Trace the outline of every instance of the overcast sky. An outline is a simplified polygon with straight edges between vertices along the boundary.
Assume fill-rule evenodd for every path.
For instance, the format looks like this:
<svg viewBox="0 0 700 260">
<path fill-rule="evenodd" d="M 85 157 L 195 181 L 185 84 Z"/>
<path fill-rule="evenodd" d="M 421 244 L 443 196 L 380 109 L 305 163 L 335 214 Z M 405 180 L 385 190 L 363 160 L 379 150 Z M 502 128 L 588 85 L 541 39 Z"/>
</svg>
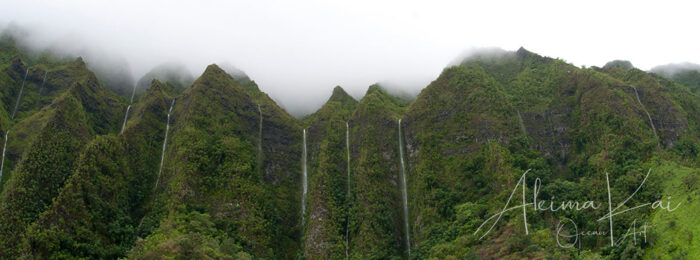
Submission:
<svg viewBox="0 0 700 260">
<path fill-rule="evenodd" d="M 357 98 L 363 95 L 368 86 L 376 82 L 384 83 L 416 93 L 439 75 L 445 66 L 463 53 L 475 48 L 492 47 L 514 50 L 521 46 L 536 53 L 565 60 L 578 66 L 602 65 L 612 59 L 627 59 L 639 68 L 647 70 L 657 65 L 685 61 L 700 63 L 699 5 L 692 2 L 656 1 L 542 1 L 482 1 L 478 3 L 466 1 L 268 1 L 262 0 L 240 1 L 86 1 L 68 0 L 36 1 L 30 0 L 14 1 L 0 0 L 0 27 L 11 23 L 31 30 L 31 41 L 40 46 L 61 46 L 73 52 L 89 51 L 128 65 L 136 80 L 162 62 L 181 62 L 197 77 L 210 63 L 228 63 L 244 71 L 280 104 L 295 114 L 311 112 L 320 107 L 336 85 L 340 85 Z"/>
</svg>

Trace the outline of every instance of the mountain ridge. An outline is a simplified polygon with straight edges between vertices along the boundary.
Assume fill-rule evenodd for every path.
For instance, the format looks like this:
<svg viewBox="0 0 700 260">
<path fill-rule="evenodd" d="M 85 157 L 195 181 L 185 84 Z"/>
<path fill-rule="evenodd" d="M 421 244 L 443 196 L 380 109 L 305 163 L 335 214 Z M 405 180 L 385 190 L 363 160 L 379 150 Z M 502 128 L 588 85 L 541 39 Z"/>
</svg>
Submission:
<svg viewBox="0 0 700 260">
<path fill-rule="evenodd" d="M 579 221 L 598 217 L 591 212 L 528 214 L 530 235 L 525 235 L 520 215 L 510 212 L 483 241 L 474 233 L 479 225 L 500 209 L 525 170 L 542 181 L 542 198 L 608 200 L 600 174 L 604 172 L 617 191 L 611 194 L 612 201 L 621 201 L 637 186 L 649 168 L 659 168 L 669 179 L 653 175 L 630 203 L 652 201 L 664 192 L 698 192 L 693 180 L 700 172 L 700 103 L 697 95 L 684 82 L 639 70 L 620 60 L 604 67 L 582 68 L 523 49 L 468 57 L 445 69 L 411 102 L 390 94 L 381 84 L 370 85 L 361 100 L 356 100 L 340 86 L 334 87 L 327 101 L 315 112 L 298 120 L 285 111 L 250 78 L 212 64 L 186 88 L 157 78 L 132 102 L 108 89 L 80 58 L 62 63 L 24 62 L 22 51 L 7 44 L 1 51 L 0 79 L 7 87 L 1 90 L 0 129 L 10 131 L 0 196 L 0 227 L 2 256 L 10 258 L 148 258 L 152 256 L 202 258 L 341 258 L 364 259 L 523 258 L 576 257 L 577 250 L 557 247 L 550 233 L 556 220 L 568 217 Z M 615 248 L 596 238 L 583 238 L 584 255 L 594 257 L 651 257 L 644 252 L 666 252 L 672 256 L 682 256 L 692 241 L 673 240 L 669 219 L 644 208 L 627 216 L 659 225 L 659 233 L 649 234 L 664 244 L 634 244 L 626 242 Z M 17 117 L 10 118 L 20 87 L 23 70 L 28 76 Z M 631 223 L 616 221 L 615 235 L 624 234 Z M 691 235 L 700 235 L 700 231 L 682 219 L 678 221 Z M 581 229 L 597 229 L 595 223 L 581 222 Z M 43 75 L 49 75 L 45 84 L 39 82 Z M 406 189 L 402 187 L 404 162 Z M 688 199 L 689 208 L 699 205 Z"/>
</svg>

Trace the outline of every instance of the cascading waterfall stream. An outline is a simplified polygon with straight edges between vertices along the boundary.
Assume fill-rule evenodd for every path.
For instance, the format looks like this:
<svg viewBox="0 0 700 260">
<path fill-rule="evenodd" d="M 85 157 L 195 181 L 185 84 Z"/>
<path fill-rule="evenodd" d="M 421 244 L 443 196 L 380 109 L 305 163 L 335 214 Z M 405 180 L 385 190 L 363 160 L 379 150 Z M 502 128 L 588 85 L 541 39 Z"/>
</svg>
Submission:
<svg viewBox="0 0 700 260">
<path fill-rule="evenodd" d="M 346 143 L 347 165 L 347 192 L 346 201 L 349 200 L 350 194 L 350 153 L 349 132 L 349 125 L 347 121 L 346 124 Z M 346 259 L 349 259 L 349 214 L 346 218 L 346 239 L 345 243 L 346 245 L 345 249 Z"/>
<path fill-rule="evenodd" d="M 122 128 L 120 133 L 123 133 L 126 125 L 129 113 L 131 107 L 131 103 L 129 106 L 128 104 L 123 122 Z"/>
<path fill-rule="evenodd" d="M 526 127 L 525 126 L 523 120 L 519 111 L 516 111 L 517 113 L 518 118 L 520 127 L 523 135 L 527 135 Z"/>
<path fill-rule="evenodd" d="M 24 85 L 25 87 L 26 79 L 28 74 L 29 68 L 27 68 L 20 90 L 20 91 L 16 100 L 16 104 L 13 111 L 11 118 L 14 119 L 16 113 L 20 102 L 23 91 Z"/>
<path fill-rule="evenodd" d="M 170 115 L 174 105 L 175 101 L 175 99 L 173 99 L 171 103 L 171 105 L 168 111 L 165 135 L 162 147 L 162 151 L 159 169 L 156 182 L 154 187 L 154 191 L 156 189 L 159 183 L 159 179 L 161 175 L 163 165 L 164 161 L 164 157 L 166 149 L 168 135 L 169 129 Z"/>
<path fill-rule="evenodd" d="M 302 228 L 305 222 L 305 214 L 306 206 L 305 204 L 308 186 L 307 188 L 307 160 L 306 137 L 306 129 L 304 129 L 303 132 L 303 139 L 302 162 L 302 188 L 303 186 L 301 206 L 302 212 L 301 211 Z"/>
<path fill-rule="evenodd" d="M 128 117 L 130 110 L 131 107 L 133 103 L 133 100 L 135 93 L 136 86 L 134 86 L 130 100 L 130 104 L 128 106 L 126 110 L 124 119 L 121 131 L 120 133 L 124 133 L 123 132 L 125 128 Z"/>
<path fill-rule="evenodd" d="M 406 247 L 408 251 L 408 256 L 410 256 L 411 249 L 410 246 L 410 241 L 408 209 L 407 194 L 407 187 L 406 180 L 405 165 L 403 157 L 403 146 L 401 126 L 401 119 L 399 119 L 398 124 L 399 151 L 400 151 L 401 176 L 401 185 L 403 208 L 404 213 L 405 233 Z"/>
<path fill-rule="evenodd" d="M 651 117 L 650 114 L 642 103 L 639 96 L 637 89 L 633 87 L 634 93 L 635 91 L 636 98 L 638 102 L 647 116 L 654 134 L 655 138 L 658 140 L 659 138 L 657 134 L 655 126 Z"/>
<path fill-rule="evenodd" d="M 135 84 L 132 90 L 132 94 L 130 98 L 130 103 L 133 103 L 133 101 L 135 94 L 136 86 Z"/>
<path fill-rule="evenodd" d="M 2 160 L 0 163 L 0 183 L 2 179 L 2 175 L 4 167 L 4 163 L 6 148 L 7 143 L 8 135 L 10 131 L 11 130 L 7 130 L 5 135 L 3 148 L 2 151 Z"/>
<path fill-rule="evenodd" d="M 167 115 L 166 128 L 163 144 L 161 157 L 159 169 L 157 176 L 157 178 L 153 189 L 154 193 L 157 187 L 158 187 L 160 176 L 161 174 L 164 161 L 164 156 L 166 148 L 167 141 L 169 129 L 170 115 L 174 106 L 175 100 L 176 99 L 173 99 Z M 147 215 L 145 213 L 140 220 L 137 229 L 141 227 L 143 222 Z M 155 193 L 153 196 L 153 201 L 155 201 Z"/>
</svg>

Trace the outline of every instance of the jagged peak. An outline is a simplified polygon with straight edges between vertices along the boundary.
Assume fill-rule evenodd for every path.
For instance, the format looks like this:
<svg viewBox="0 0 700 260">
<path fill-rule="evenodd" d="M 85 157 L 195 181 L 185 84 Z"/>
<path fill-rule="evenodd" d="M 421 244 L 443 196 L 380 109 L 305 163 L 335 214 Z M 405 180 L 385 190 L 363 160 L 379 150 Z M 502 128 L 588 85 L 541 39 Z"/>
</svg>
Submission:
<svg viewBox="0 0 700 260">
<path fill-rule="evenodd" d="M 542 61 L 551 61 L 551 58 L 546 57 L 536 53 L 528 50 L 521 46 L 515 53 L 515 56 L 520 58 L 522 60 L 528 60 L 533 61 L 531 60 Z"/>
<path fill-rule="evenodd" d="M 168 96 L 167 90 L 168 86 L 168 82 L 162 82 L 156 79 L 155 79 L 151 81 L 151 87 L 147 89 L 143 97 L 144 100 L 147 100 L 155 98 L 167 98 Z"/>
<path fill-rule="evenodd" d="M 338 86 L 336 86 L 333 90 L 332 94 L 328 101 L 333 101 L 344 102 L 350 100 L 352 100 L 352 102 L 357 102 L 354 98 L 347 93 L 342 87 Z"/>
<path fill-rule="evenodd" d="M 212 87 L 227 87 L 240 88 L 239 84 L 228 74 L 216 64 L 208 65 L 204 72 L 194 81 L 193 86 L 202 85 L 206 85 Z"/>
<path fill-rule="evenodd" d="M 374 93 L 377 92 L 378 92 L 382 94 L 386 94 L 387 93 L 385 89 L 380 86 L 379 84 L 372 84 L 374 85 L 369 86 L 368 90 L 367 90 L 365 95 L 369 95 Z"/>
<path fill-rule="evenodd" d="M 216 64 L 211 64 L 207 66 L 203 74 L 202 73 L 202 77 L 207 76 L 219 75 L 224 74 L 228 74 Z"/>
<path fill-rule="evenodd" d="M 516 50 L 515 54 L 520 57 L 541 56 L 537 54 L 528 50 L 521 46 L 521 47 Z"/>
</svg>

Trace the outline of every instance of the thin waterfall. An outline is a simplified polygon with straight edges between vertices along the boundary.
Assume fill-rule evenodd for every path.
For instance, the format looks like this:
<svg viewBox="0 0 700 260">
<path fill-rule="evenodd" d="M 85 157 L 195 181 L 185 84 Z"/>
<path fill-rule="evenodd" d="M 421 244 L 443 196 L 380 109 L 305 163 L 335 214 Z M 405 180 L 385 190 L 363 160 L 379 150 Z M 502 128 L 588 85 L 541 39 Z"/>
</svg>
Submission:
<svg viewBox="0 0 700 260">
<path fill-rule="evenodd" d="M 639 96 L 637 89 L 633 87 L 636 97 L 637 100 L 640 105 L 647 116 L 654 134 L 655 138 L 658 140 L 659 138 L 657 134 L 656 129 L 654 125 L 653 121 L 650 115 L 650 114 L 642 103 Z"/>
<path fill-rule="evenodd" d="M 124 130 L 126 125 L 129 113 L 131 106 L 131 104 L 127 107 L 126 111 L 122 127 L 121 132 L 122 134 Z"/>
<path fill-rule="evenodd" d="M 519 122 L 520 127 L 523 135 L 527 135 L 527 132 L 522 118 L 520 112 L 516 110 Z"/>
<path fill-rule="evenodd" d="M 170 115 L 174 105 L 175 101 L 175 99 L 173 99 L 171 103 L 171 105 L 168 111 L 165 135 L 162 147 L 162 152 L 159 169 L 156 182 L 154 187 L 154 191 L 156 189 L 159 183 L 159 179 L 161 175 L 163 165 L 164 161 L 164 156 L 166 148 L 167 141 L 169 129 Z"/>
<path fill-rule="evenodd" d="M 173 99 L 171 103 L 171 105 L 168 111 L 167 118 L 165 135 L 162 148 L 161 160 L 160 161 L 159 171 L 157 177 L 156 182 L 153 189 L 154 192 L 153 197 L 153 201 L 155 201 L 155 191 L 158 186 L 160 177 L 162 170 L 164 160 L 164 156 L 166 148 L 167 140 L 169 129 L 170 115 L 173 108 L 174 107 L 175 99 Z M 148 214 L 144 214 L 140 220 L 138 225 L 137 227 L 137 231 L 141 227 L 144 220 L 147 215 Z"/>
<path fill-rule="evenodd" d="M 7 130 L 5 135 L 3 148 L 2 151 L 2 160 L 0 163 L 0 183 L 2 179 L 2 175 L 4 167 L 4 163 L 6 148 L 7 143 L 8 135 L 10 131 L 11 130 Z"/>
<path fill-rule="evenodd" d="M 124 119 L 121 131 L 122 134 L 125 128 L 129 113 L 131 107 L 133 103 L 134 95 L 135 95 L 136 85 L 134 85 L 134 87 L 132 91 L 132 94 L 130 99 L 130 103 L 127 108 L 126 110 Z M 173 101 L 174 103 L 174 100 Z M 171 108 L 172 110 L 172 107 Z"/>
<path fill-rule="evenodd" d="M 347 121 L 346 124 L 346 143 L 347 165 L 347 191 L 346 202 L 349 200 L 350 196 L 350 153 L 349 132 L 349 125 Z M 345 243 L 346 245 L 345 249 L 346 259 L 349 259 L 349 213 L 346 217 L 346 239 Z"/>
<path fill-rule="evenodd" d="M 411 249 L 410 248 L 410 244 L 409 221 L 408 212 L 407 191 L 406 176 L 405 169 L 405 165 L 403 157 L 403 146 L 401 126 L 401 119 L 399 119 L 398 124 L 399 151 L 400 151 L 401 175 L 401 187 L 404 216 L 405 228 L 405 237 L 406 247 L 408 251 L 408 256 L 410 256 Z"/>
<path fill-rule="evenodd" d="M 303 139 L 302 162 L 302 185 L 303 189 L 301 205 L 302 212 L 301 216 L 302 224 L 302 228 L 305 222 L 305 214 L 306 206 L 305 204 L 308 186 L 307 188 L 307 161 L 306 138 L 306 129 L 304 129 L 303 132 Z"/>
<path fill-rule="evenodd" d="M 132 94 L 130 98 L 130 103 L 133 103 L 133 101 L 135 94 L 136 86 L 135 84 L 132 90 Z"/>
<path fill-rule="evenodd" d="M 20 91 L 16 100 L 16 104 L 15 106 L 11 117 L 12 117 L 13 120 L 14 118 L 20 102 L 23 90 L 26 80 L 28 74 L 29 68 L 27 68 L 20 90 Z"/>
</svg>

